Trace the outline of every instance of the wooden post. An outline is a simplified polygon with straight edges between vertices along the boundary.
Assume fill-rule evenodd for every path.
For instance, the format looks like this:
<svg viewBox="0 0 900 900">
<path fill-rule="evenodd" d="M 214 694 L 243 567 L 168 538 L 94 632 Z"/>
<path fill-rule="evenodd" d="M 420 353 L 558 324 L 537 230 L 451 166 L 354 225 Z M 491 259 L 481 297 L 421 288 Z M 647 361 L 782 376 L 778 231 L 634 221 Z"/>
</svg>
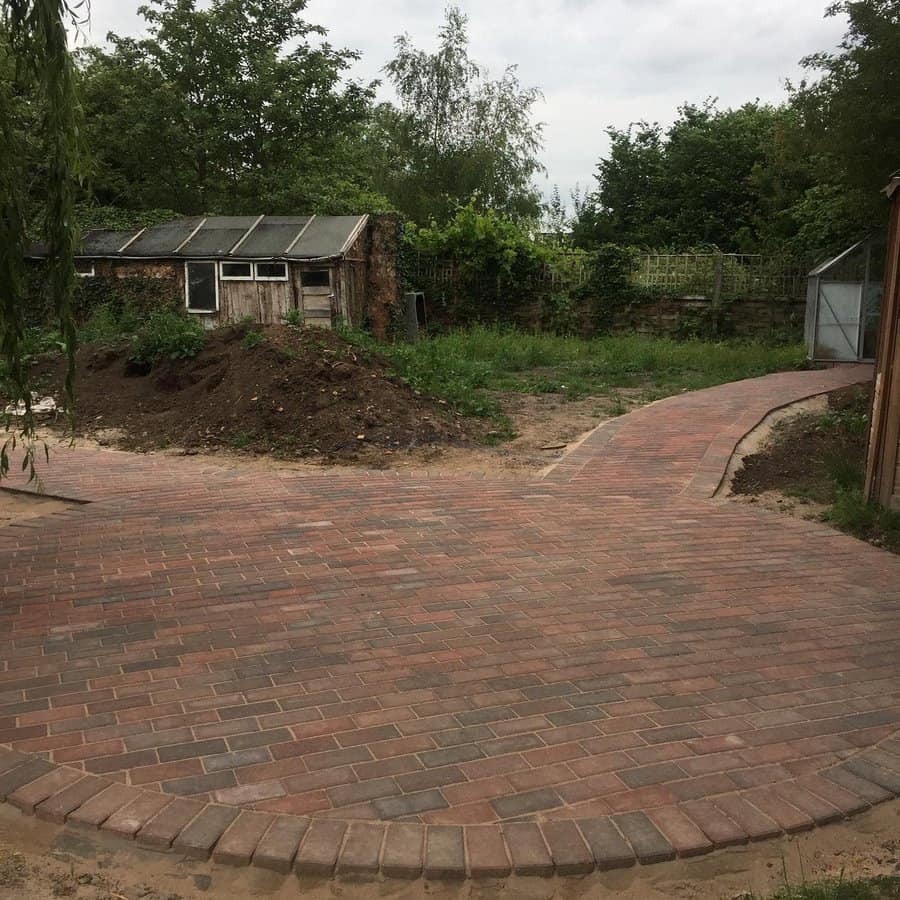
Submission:
<svg viewBox="0 0 900 900">
<path fill-rule="evenodd" d="M 724 270 L 724 256 L 720 251 L 715 258 L 714 267 L 714 275 L 712 305 L 714 313 L 714 333 L 718 335 L 720 317 Z"/>
<path fill-rule="evenodd" d="M 875 371 L 875 386 L 867 460 L 867 473 L 865 491 L 867 499 L 885 506 L 893 505 L 900 492 L 897 473 L 900 438 L 900 172 L 892 180 L 886 192 L 892 201 L 885 264 L 885 277 Z"/>
</svg>

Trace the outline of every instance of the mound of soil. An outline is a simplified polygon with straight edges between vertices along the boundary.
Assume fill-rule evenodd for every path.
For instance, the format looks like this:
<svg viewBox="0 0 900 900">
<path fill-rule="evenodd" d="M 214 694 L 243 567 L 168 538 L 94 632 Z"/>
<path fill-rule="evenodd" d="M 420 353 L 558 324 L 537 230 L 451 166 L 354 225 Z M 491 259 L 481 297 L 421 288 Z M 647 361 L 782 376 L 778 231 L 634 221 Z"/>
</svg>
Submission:
<svg viewBox="0 0 900 900">
<path fill-rule="evenodd" d="M 200 450 L 225 447 L 275 455 L 352 461 L 371 452 L 373 447 L 399 451 L 424 446 L 469 443 L 466 427 L 440 403 L 417 395 L 409 386 L 391 374 L 386 360 L 356 347 L 329 331 L 275 326 L 238 325 L 214 330 L 196 358 L 167 359 L 147 368 L 129 361 L 129 347 L 86 345 L 78 351 L 76 383 L 78 433 L 89 435 L 114 431 L 116 445 L 124 449 L 145 450 L 171 446 Z M 60 359 L 39 362 L 36 380 L 57 381 L 63 365 Z"/>
<path fill-rule="evenodd" d="M 776 426 L 769 443 L 761 452 L 745 457 L 742 468 L 735 473 L 731 488 L 734 494 L 756 495 L 773 490 L 804 496 L 825 503 L 833 501 L 833 484 L 832 475 L 837 465 L 846 471 L 858 471 L 861 477 L 865 469 L 866 435 L 864 429 L 842 427 L 840 422 L 835 426 L 823 426 L 823 413 L 804 413 L 788 419 Z M 855 386 L 832 392 L 828 397 L 828 414 L 866 416 L 871 404 L 871 386 Z"/>
</svg>

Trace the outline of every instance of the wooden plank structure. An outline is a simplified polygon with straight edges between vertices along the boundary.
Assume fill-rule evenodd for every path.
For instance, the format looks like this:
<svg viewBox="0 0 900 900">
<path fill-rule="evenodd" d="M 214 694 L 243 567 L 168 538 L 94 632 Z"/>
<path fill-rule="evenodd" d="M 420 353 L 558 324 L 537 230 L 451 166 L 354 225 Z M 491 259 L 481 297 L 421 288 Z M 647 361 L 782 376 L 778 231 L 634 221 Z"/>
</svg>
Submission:
<svg viewBox="0 0 900 900">
<path fill-rule="evenodd" d="M 868 499 L 887 507 L 900 508 L 900 170 L 892 178 L 885 191 L 891 202 L 891 210 L 888 234 L 884 292 L 875 370 L 875 387 L 867 464 L 866 493 Z"/>
<path fill-rule="evenodd" d="M 248 318 L 263 324 L 277 324 L 293 314 L 306 325 L 332 328 L 340 321 L 359 327 L 373 316 L 369 301 L 392 303 L 397 292 L 396 259 L 374 259 L 380 247 L 379 228 L 393 229 L 390 217 L 350 216 L 259 216 L 218 216 L 183 218 L 145 229 L 91 231 L 84 235 L 76 263 L 81 276 L 115 278 L 144 277 L 168 281 L 185 300 L 185 308 L 208 328 Z M 38 247 L 30 255 L 38 260 L 44 255 Z"/>
</svg>

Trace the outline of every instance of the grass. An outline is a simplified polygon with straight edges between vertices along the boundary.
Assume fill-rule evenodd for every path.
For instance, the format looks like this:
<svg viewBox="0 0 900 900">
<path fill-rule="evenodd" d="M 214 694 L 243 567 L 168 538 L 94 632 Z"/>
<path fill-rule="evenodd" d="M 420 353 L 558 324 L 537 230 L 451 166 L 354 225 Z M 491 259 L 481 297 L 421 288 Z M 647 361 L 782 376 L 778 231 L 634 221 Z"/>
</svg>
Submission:
<svg viewBox="0 0 900 900">
<path fill-rule="evenodd" d="M 676 393 L 806 365 L 803 345 L 769 345 L 757 342 L 734 342 L 682 341 L 633 335 L 585 339 L 486 327 L 475 327 L 428 338 L 415 344 L 374 345 L 369 338 L 353 332 L 345 335 L 389 357 L 398 373 L 418 391 L 447 401 L 458 413 L 477 416 L 499 416 L 499 407 L 494 392 L 513 391 L 532 394 L 557 393 L 573 399 L 589 396 L 610 396 L 615 407 L 623 406 L 616 389 L 640 388 L 642 400 L 649 401 Z"/>
<path fill-rule="evenodd" d="M 841 878 L 800 885 L 786 885 L 769 898 L 769 900 L 900 900 L 900 876 L 882 876 L 868 879 L 847 879 Z M 762 900 L 751 894 L 746 894 L 739 900 Z"/>
</svg>

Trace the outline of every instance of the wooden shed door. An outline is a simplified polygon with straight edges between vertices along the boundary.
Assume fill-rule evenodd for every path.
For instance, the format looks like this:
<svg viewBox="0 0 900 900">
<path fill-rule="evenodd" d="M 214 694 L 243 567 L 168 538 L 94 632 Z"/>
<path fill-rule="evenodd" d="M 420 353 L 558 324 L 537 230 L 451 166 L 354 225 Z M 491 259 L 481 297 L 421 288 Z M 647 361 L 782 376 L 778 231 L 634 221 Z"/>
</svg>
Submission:
<svg viewBox="0 0 900 900">
<path fill-rule="evenodd" d="M 310 269 L 301 271 L 301 290 L 305 324 L 310 325 L 331 328 L 332 323 L 334 292 L 333 287 L 334 269 Z"/>
</svg>

